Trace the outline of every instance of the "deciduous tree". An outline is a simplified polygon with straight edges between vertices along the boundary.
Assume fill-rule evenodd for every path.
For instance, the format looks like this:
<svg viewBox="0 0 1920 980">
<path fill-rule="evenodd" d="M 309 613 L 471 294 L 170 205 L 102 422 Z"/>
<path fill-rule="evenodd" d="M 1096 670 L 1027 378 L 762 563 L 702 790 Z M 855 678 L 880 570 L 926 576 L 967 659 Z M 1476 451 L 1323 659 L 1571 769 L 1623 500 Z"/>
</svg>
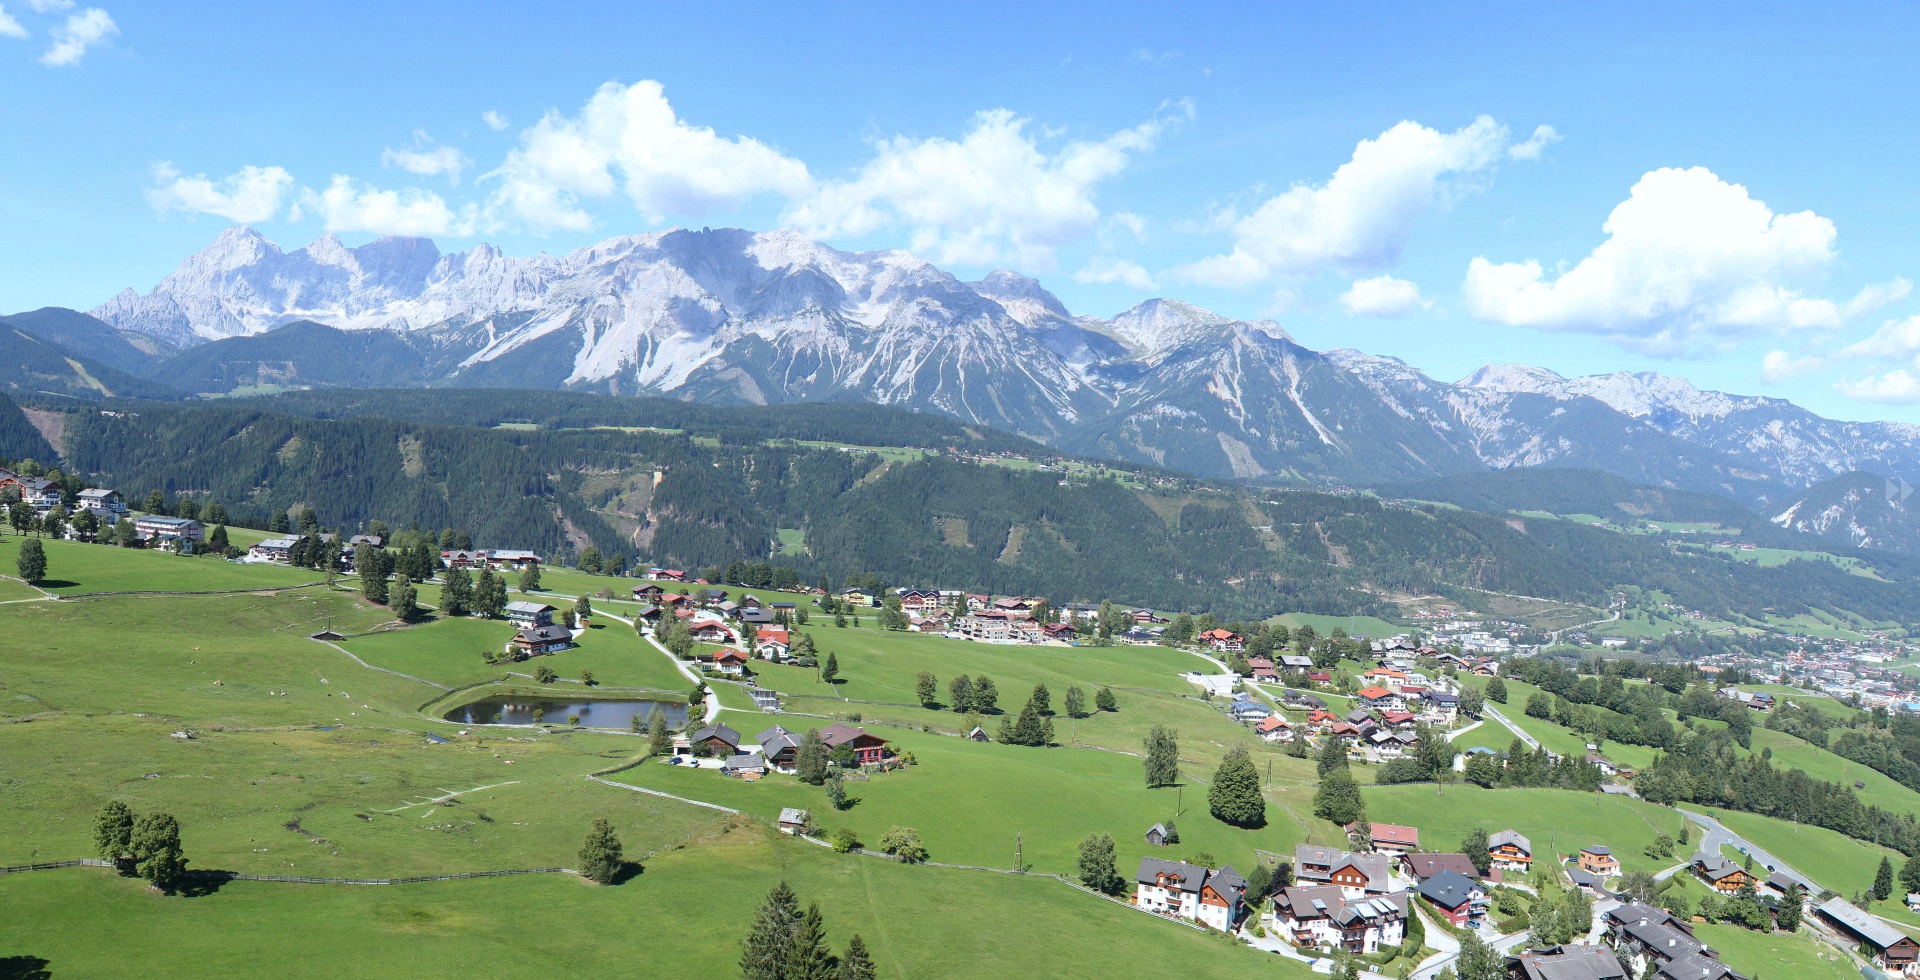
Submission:
<svg viewBox="0 0 1920 980">
<path fill-rule="evenodd" d="M 37 538 L 27 540 L 21 543 L 16 560 L 16 567 L 20 577 L 31 584 L 45 579 L 48 571 L 48 561 L 41 541 Z"/>
<path fill-rule="evenodd" d="M 938 708 L 938 683 L 934 674 L 927 671 L 920 671 L 916 677 L 916 695 L 921 705 L 926 708 Z"/>
<path fill-rule="evenodd" d="M 1164 787 L 1179 783 L 1177 732 L 1160 725 L 1153 725 L 1144 739 L 1145 758 L 1144 763 L 1146 786 L 1151 787 Z"/>
<path fill-rule="evenodd" d="M 1086 716 L 1086 698 L 1084 692 L 1077 684 L 1069 687 L 1064 697 L 1064 707 L 1070 718 L 1076 719 Z"/>
<path fill-rule="evenodd" d="M 179 824 L 171 814 L 153 813 L 139 819 L 132 830 L 129 847 L 138 875 L 163 892 L 170 894 L 181 884 L 185 874 L 187 862 L 183 855 Z"/>
<path fill-rule="evenodd" d="M 1216 771 L 1208 791 L 1209 809 L 1217 819 L 1238 827 L 1259 827 L 1265 824 L 1265 801 L 1260 789 L 1260 776 L 1251 761 L 1245 746 L 1236 744 L 1229 749 Z"/>
<path fill-rule="evenodd" d="M 122 802 L 116 800 L 107 802 L 97 813 L 94 829 L 95 854 L 101 859 L 121 864 L 131 852 L 133 830 L 136 820 L 134 813 Z"/>
<path fill-rule="evenodd" d="M 1108 833 L 1090 834 L 1082 840 L 1079 846 L 1078 877 L 1084 886 L 1102 894 L 1117 895 L 1125 888 L 1125 882 L 1118 873 L 1114 841 Z"/>
</svg>

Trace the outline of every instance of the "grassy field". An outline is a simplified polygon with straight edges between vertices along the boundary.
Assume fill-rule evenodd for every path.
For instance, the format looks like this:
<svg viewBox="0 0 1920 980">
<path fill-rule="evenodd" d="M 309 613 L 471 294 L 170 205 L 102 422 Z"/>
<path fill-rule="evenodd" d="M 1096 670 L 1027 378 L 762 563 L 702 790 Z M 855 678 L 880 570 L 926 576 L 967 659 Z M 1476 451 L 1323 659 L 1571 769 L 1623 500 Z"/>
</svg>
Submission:
<svg viewBox="0 0 1920 980">
<path fill-rule="evenodd" d="M 1856 980 L 1860 975 L 1846 958 L 1806 932 L 1791 935 L 1783 933 L 1762 933 L 1727 923 L 1711 924 L 1695 924 L 1695 936 L 1716 950 L 1722 962 L 1747 977 L 1788 978 L 1795 980 Z"/>
<path fill-rule="evenodd" d="M 184 557 L 162 552 L 45 539 L 49 578 L 38 584 L 47 591 L 65 595 L 100 592 L 141 591 L 214 591 L 273 587 L 311 583 L 324 578 L 316 571 L 267 565 L 246 565 L 203 556 Z M 0 568 L 13 571 L 22 537 L 0 536 Z"/>
<path fill-rule="evenodd" d="M 1905 858 L 1890 849 L 1855 840 L 1832 830 L 1754 814 L 1683 804 L 1684 808 L 1707 814 L 1826 888 L 1845 896 L 1870 888 L 1881 855 L 1891 857 L 1897 870 Z M 1875 911 L 1887 913 L 1891 905 L 1876 907 Z"/>
<path fill-rule="evenodd" d="M 1772 693 L 1779 699 L 1791 700 L 1797 705 L 1831 715 L 1850 717 L 1860 713 L 1860 709 L 1849 707 L 1825 695 L 1808 693 L 1788 686 L 1761 684 L 1744 684 L 1736 686 L 1743 691 Z"/>
<path fill-rule="evenodd" d="M 1418 827 L 1423 850 L 1453 850 L 1472 829 L 1515 829 L 1532 839 L 1536 861 L 1546 860 L 1550 854 L 1570 855 L 1591 844 L 1609 845 L 1625 870 L 1657 871 L 1675 862 L 1647 857 L 1644 852 L 1659 834 L 1677 835 L 1682 818 L 1668 809 L 1627 797 L 1566 790 L 1528 789 L 1483 789 L 1467 784 L 1452 784 L 1440 795 L 1431 784 L 1363 787 L 1370 820 Z"/>
<path fill-rule="evenodd" d="M 543 665 L 568 680 L 578 680 L 583 670 L 591 670 L 597 685 L 684 692 L 692 685 L 667 657 L 620 622 L 603 617 L 578 642 L 577 648 L 510 665 L 488 665 L 481 656 L 484 650 L 498 651 L 513 637 L 514 629 L 504 622 L 469 619 L 442 619 L 404 629 L 352 638 L 341 644 L 369 663 L 450 686 L 460 686 L 499 677 L 508 670 L 529 673 Z"/>
<path fill-rule="evenodd" d="M 747 829 L 650 859 L 643 873 L 616 887 L 595 887 L 570 876 L 547 875 L 372 888 L 234 882 L 205 897 L 164 899 L 93 869 L 14 875 L 0 881 L 0 903 L 16 912 L 0 919 L 0 951 L 44 958 L 52 975 L 175 978 L 260 975 L 264 963 L 285 978 L 590 975 L 677 978 L 733 976 L 751 911 L 775 880 L 788 880 L 803 901 L 820 903 L 836 950 L 857 932 L 868 945 L 883 977 L 1001 978 L 1016 961 L 1027 976 L 1110 977 L 1127 964 L 1176 958 L 1182 975 L 1200 978 L 1309 977 L 1305 967 L 1084 895 L 1050 879 L 915 867 L 829 852 Z"/>
<path fill-rule="evenodd" d="M 1287 853 L 1305 837 L 1301 828 L 1272 806 L 1266 828 L 1244 831 L 1222 823 L 1208 814 L 1204 786 L 1191 781 L 1180 790 L 1145 788 L 1141 759 L 1109 752 L 987 744 L 905 730 L 874 729 L 914 755 L 918 765 L 848 785 L 849 794 L 861 802 L 846 811 L 833 811 L 821 789 L 778 774 L 749 784 L 715 772 L 649 763 L 619 776 L 624 781 L 735 808 L 770 819 L 789 806 L 810 809 L 823 829 L 849 827 L 871 844 L 892 825 L 912 825 L 922 834 L 933 860 L 1012 869 L 1017 835 L 1022 835 L 1024 860 L 1039 872 L 1072 873 L 1080 840 L 1090 833 L 1109 832 L 1116 839 L 1121 867 L 1130 870 L 1145 855 L 1179 858 L 1204 852 L 1247 871 L 1256 848 Z M 1166 849 L 1147 847 L 1142 836 L 1153 823 L 1176 820 L 1183 843 Z M 806 719 L 767 718 L 800 732 L 820 723 Z M 750 740 L 761 729 L 742 732 Z"/>
<path fill-rule="evenodd" d="M 1310 626 L 1321 636 L 1328 636 L 1335 627 L 1345 630 L 1351 636 L 1365 636 L 1382 639 L 1407 632 L 1408 628 L 1391 623 L 1379 618 L 1362 616 L 1335 616 L 1301 613 L 1288 613 L 1271 621 L 1283 624 L 1293 629 L 1303 626 Z"/>
<path fill-rule="evenodd" d="M 1866 784 L 1852 791 L 1863 802 L 1896 812 L 1920 813 L 1920 794 L 1863 764 L 1851 761 L 1786 734 L 1756 726 L 1752 731 L 1752 749 L 1756 752 L 1770 748 L 1773 765 L 1803 770 L 1820 778 L 1850 786 L 1857 781 Z"/>
</svg>

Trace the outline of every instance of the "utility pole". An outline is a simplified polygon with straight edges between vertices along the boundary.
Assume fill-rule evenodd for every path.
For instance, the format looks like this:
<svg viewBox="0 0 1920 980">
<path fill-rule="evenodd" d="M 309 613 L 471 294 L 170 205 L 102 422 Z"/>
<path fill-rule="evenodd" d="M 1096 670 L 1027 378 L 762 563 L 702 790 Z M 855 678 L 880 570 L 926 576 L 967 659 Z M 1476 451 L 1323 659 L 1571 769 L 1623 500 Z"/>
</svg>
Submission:
<svg viewBox="0 0 1920 980">
<path fill-rule="evenodd" d="M 1016 864 L 1015 869 L 1017 873 L 1024 874 L 1023 847 L 1023 835 L 1017 832 L 1016 837 Z"/>
<path fill-rule="evenodd" d="M 1176 802 L 1176 817 L 1182 815 L 1183 811 L 1183 794 L 1184 784 L 1177 784 L 1176 791 L 1177 791 Z"/>
</svg>

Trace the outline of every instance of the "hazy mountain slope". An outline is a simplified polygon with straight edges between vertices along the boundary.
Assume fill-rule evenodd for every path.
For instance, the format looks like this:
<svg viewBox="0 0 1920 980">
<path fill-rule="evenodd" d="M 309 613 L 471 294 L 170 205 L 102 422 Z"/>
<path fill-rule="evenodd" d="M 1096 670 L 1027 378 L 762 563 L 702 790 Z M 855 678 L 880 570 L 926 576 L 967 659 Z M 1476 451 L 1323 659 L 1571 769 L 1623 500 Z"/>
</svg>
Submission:
<svg viewBox="0 0 1920 980">
<path fill-rule="evenodd" d="M 1623 523 L 1654 521 L 1712 523 L 1731 528 L 1745 528 L 1759 517 L 1722 495 L 1642 485 L 1600 470 L 1549 466 L 1457 475 L 1374 487 L 1384 497 L 1450 503 L 1467 509 L 1489 512 L 1542 511 L 1557 514 L 1591 514 Z"/>
<path fill-rule="evenodd" d="M 141 374 L 157 360 L 172 352 L 172 347 L 140 333 L 120 330 L 90 315 L 58 307 L 48 307 L 1 317 L 0 322 L 16 327 L 49 342 L 126 373 Z"/>
<path fill-rule="evenodd" d="M 1877 549 L 1920 554 L 1920 501 L 1909 484 L 1870 473 L 1856 472 L 1829 479 L 1805 490 L 1767 518 L 1775 527 L 1817 537 L 1840 547 Z"/>
<path fill-rule="evenodd" d="M 0 458 L 12 460 L 32 459 L 53 466 L 59 458 L 58 454 L 27 418 L 15 402 L 4 395 L 0 395 Z"/>
<path fill-rule="evenodd" d="M 179 397 L 179 392 L 165 385 L 135 377 L 0 321 L 0 390 L 16 394 L 46 393 L 88 399 L 123 397 L 168 399 Z"/>
<path fill-rule="evenodd" d="M 206 393 L 223 393 L 249 386 L 378 388 L 412 386 L 426 383 L 426 357 L 404 336 L 388 330 L 344 331 L 304 320 L 264 334 L 233 337 L 193 347 L 150 367 L 148 374 L 184 390 Z"/>
</svg>

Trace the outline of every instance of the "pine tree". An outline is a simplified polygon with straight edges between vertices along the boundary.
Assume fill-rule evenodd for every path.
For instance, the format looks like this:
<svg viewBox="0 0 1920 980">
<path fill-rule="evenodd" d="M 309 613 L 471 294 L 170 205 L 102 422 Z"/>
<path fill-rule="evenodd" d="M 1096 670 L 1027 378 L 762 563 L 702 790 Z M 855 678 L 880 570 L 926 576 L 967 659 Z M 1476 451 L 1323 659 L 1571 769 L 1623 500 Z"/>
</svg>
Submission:
<svg viewBox="0 0 1920 980">
<path fill-rule="evenodd" d="M 122 802 L 116 800 L 107 802 L 97 813 L 94 831 L 95 853 L 100 859 L 119 863 L 131 853 L 132 834 L 136 819 L 134 813 Z"/>
<path fill-rule="evenodd" d="M 839 980 L 877 980 L 877 970 L 864 942 L 858 934 L 854 934 L 849 940 L 845 953 L 841 958 Z"/>
<path fill-rule="evenodd" d="M 1096 694 L 1095 703 L 1097 710 L 1109 712 L 1117 712 L 1117 701 L 1110 688 L 1102 686 Z"/>
<path fill-rule="evenodd" d="M 1907 858 L 1899 873 L 1899 879 L 1904 893 L 1920 892 L 1920 855 Z"/>
<path fill-rule="evenodd" d="M 1101 894 L 1116 895 L 1125 889 L 1125 882 L 1118 873 L 1114 841 L 1108 833 L 1090 834 L 1079 844 L 1078 878 L 1084 886 Z"/>
<path fill-rule="evenodd" d="M 803 737 L 796 751 L 795 764 L 796 775 L 802 782 L 814 785 L 821 785 L 825 780 L 828 769 L 828 756 L 827 749 L 817 729 L 808 731 Z"/>
<path fill-rule="evenodd" d="M 1028 703 L 1033 706 L 1036 712 L 1041 715 L 1047 715 L 1052 714 L 1051 699 L 1051 693 L 1044 683 L 1036 685 Z"/>
<path fill-rule="evenodd" d="M 1151 788 L 1170 786 L 1179 783 L 1177 732 L 1160 725 L 1154 725 L 1144 739 L 1145 756 L 1144 763 L 1146 785 Z"/>
<path fill-rule="evenodd" d="M 384 606 L 389 598 L 384 566 L 379 550 L 363 543 L 356 546 L 355 559 L 356 569 L 360 578 L 363 595 L 367 601 Z"/>
<path fill-rule="evenodd" d="M 1797 932 L 1804 916 L 1804 892 L 1797 885 L 1789 887 L 1788 891 L 1779 904 L 1776 921 L 1779 929 L 1788 933 Z"/>
<path fill-rule="evenodd" d="M 1244 898 L 1245 903 L 1251 908 L 1261 908 L 1260 903 L 1272 890 L 1272 871 L 1264 861 L 1257 858 L 1253 869 L 1247 876 L 1247 886 Z"/>
<path fill-rule="evenodd" d="M 1318 774 L 1323 781 L 1334 771 L 1347 771 L 1349 767 L 1346 748 L 1339 738 L 1329 737 L 1322 746 L 1317 762 Z"/>
<path fill-rule="evenodd" d="M 417 592 L 410 578 L 403 574 L 396 577 L 392 585 L 388 606 L 396 617 L 404 621 L 410 621 L 418 615 Z"/>
<path fill-rule="evenodd" d="M 538 562 L 528 564 L 519 577 L 519 590 L 523 593 L 531 593 L 541 590 L 541 569 Z"/>
<path fill-rule="evenodd" d="M 580 874 L 600 884 L 612 884 L 624 864 L 622 844 L 616 836 L 610 822 L 604 818 L 596 818 L 579 854 Z"/>
<path fill-rule="evenodd" d="M 138 875 L 163 892 L 171 894 L 184 878 L 187 862 L 183 855 L 178 822 L 171 814 L 155 813 L 139 819 L 132 830 L 129 847 Z"/>
<path fill-rule="evenodd" d="M 473 610 L 474 602 L 474 585 L 471 575 L 463 568 L 449 568 L 443 573 L 442 612 L 449 617 L 464 616 Z"/>
<path fill-rule="evenodd" d="M 1462 841 L 1460 847 L 1461 851 L 1470 861 L 1481 876 L 1487 875 L 1491 867 L 1491 859 L 1489 847 L 1489 837 L 1484 828 L 1475 827 Z"/>
<path fill-rule="evenodd" d="M 833 651 L 828 651 L 825 659 L 820 668 L 820 676 L 823 681 L 831 685 L 835 683 L 839 675 L 839 667 L 836 656 Z"/>
<path fill-rule="evenodd" d="M 1086 700 L 1084 691 L 1078 686 L 1069 686 L 1064 698 L 1064 706 L 1069 717 L 1075 719 L 1084 717 L 1086 713 Z"/>
<path fill-rule="evenodd" d="M 838 973 L 834 957 L 826 941 L 823 916 L 817 903 L 809 903 L 796 928 L 782 968 L 781 980 L 836 980 Z"/>
<path fill-rule="evenodd" d="M 919 701 L 922 706 L 929 709 L 938 707 L 938 683 L 935 675 L 927 671 L 920 671 L 916 678 L 916 694 Z"/>
<path fill-rule="evenodd" d="M 1259 827 L 1265 825 L 1265 801 L 1260 788 L 1260 777 L 1249 756 L 1245 746 L 1237 744 L 1229 749 L 1216 771 L 1208 791 L 1209 809 L 1217 819 L 1237 827 Z"/>
<path fill-rule="evenodd" d="M 1049 740 L 1042 721 L 1034 705 L 1030 702 L 1022 708 L 1017 720 L 1010 729 L 1009 737 L 1003 740 L 1013 744 L 1028 746 L 1045 746 Z"/>
<path fill-rule="evenodd" d="M 800 917 L 797 898 L 791 889 L 783 880 L 772 888 L 756 913 L 754 924 L 742 942 L 741 968 L 744 980 L 786 980 L 786 969 Z"/>
<path fill-rule="evenodd" d="M 1877 870 L 1870 893 L 1871 899 L 1875 901 L 1884 901 L 1892 895 L 1893 871 L 1889 858 L 1883 855 L 1882 859 Z"/>
</svg>

